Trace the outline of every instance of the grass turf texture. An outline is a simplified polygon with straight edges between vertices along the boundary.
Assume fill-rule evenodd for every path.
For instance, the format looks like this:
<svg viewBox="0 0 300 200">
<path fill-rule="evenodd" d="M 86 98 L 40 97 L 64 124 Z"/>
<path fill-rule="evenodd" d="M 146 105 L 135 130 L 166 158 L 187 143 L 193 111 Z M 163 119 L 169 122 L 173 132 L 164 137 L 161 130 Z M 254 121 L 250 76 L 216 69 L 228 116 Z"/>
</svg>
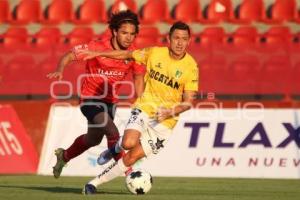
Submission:
<svg viewBox="0 0 300 200">
<path fill-rule="evenodd" d="M 2 176 L 0 178 L 0 200 L 44 200 L 61 199 L 65 200 L 88 199 L 122 200 L 133 199 L 162 200 L 236 200 L 287 200 L 300 199 L 300 180 L 259 179 L 223 179 L 201 178 L 168 178 L 154 177 L 154 183 L 152 189 L 148 194 L 141 196 L 136 196 L 129 193 L 125 186 L 125 178 L 123 177 L 117 179 L 98 188 L 98 193 L 93 196 L 83 196 L 81 192 L 83 185 L 91 178 L 87 177 L 62 177 L 57 180 L 50 176 Z"/>
</svg>

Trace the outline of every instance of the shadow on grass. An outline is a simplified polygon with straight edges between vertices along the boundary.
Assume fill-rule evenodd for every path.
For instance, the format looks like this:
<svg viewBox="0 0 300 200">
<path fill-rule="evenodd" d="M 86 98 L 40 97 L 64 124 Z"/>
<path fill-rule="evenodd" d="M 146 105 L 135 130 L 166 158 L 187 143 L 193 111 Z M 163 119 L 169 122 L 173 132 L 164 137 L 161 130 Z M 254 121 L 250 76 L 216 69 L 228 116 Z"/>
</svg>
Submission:
<svg viewBox="0 0 300 200">
<path fill-rule="evenodd" d="M 30 190 L 34 190 L 50 192 L 55 193 L 65 193 L 80 194 L 81 196 L 82 192 L 82 189 L 80 188 L 59 187 L 39 186 L 29 186 L 11 185 L 0 185 L 0 188 L 17 188 Z M 129 193 L 117 191 L 97 191 L 97 194 L 105 194 L 120 195 L 124 195 L 129 194 Z"/>
</svg>

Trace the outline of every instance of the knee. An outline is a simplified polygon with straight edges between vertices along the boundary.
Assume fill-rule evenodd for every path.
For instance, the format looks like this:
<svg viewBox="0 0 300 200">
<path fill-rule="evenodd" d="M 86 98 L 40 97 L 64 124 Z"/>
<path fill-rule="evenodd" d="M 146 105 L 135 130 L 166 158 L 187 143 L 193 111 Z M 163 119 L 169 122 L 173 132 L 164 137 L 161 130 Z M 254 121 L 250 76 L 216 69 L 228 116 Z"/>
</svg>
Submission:
<svg viewBox="0 0 300 200">
<path fill-rule="evenodd" d="M 137 141 L 130 139 L 123 139 L 122 142 L 121 146 L 124 148 L 122 149 L 129 150 L 136 146 L 137 142 Z"/>
</svg>

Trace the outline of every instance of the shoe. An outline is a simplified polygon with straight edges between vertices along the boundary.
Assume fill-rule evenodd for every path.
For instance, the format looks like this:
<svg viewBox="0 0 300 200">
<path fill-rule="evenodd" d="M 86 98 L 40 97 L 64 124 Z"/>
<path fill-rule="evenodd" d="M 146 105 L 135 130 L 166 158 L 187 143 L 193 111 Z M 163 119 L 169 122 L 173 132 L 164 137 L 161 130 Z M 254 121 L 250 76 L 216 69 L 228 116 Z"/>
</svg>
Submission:
<svg viewBox="0 0 300 200">
<path fill-rule="evenodd" d="M 107 163 L 108 163 L 113 157 L 115 161 L 117 161 L 125 155 L 125 151 L 123 150 L 119 153 L 113 154 L 111 150 L 109 149 L 106 150 L 101 153 L 97 159 L 97 162 L 99 165 L 103 165 Z"/>
<path fill-rule="evenodd" d="M 59 178 L 61 174 L 63 168 L 66 164 L 66 163 L 63 158 L 64 150 L 65 149 L 59 148 L 55 150 L 55 154 L 57 158 L 57 161 L 54 167 L 53 168 L 53 174 L 55 178 Z"/>
<path fill-rule="evenodd" d="M 94 185 L 90 184 L 86 184 L 83 189 L 82 192 L 82 194 L 87 195 L 91 195 L 96 194 L 97 189 L 96 188 Z"/>
<path fill-rule="evenodd" d="M 113 154 L 112 154 L 110 149 L 106 149 L 108 150 L 103 151 L 99 156 L 97 159 L 97 163 L 100 165 L 103 165 L 107 163 L 113 158 Z"/>
</svg>

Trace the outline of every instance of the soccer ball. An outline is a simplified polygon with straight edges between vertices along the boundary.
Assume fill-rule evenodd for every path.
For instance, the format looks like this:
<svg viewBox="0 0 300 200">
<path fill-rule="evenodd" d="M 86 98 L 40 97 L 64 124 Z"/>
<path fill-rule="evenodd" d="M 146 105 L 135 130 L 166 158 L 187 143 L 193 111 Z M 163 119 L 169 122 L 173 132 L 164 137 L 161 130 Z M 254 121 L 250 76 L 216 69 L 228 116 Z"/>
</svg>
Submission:
<svg viewBox="0 0 300 200">
<path fill-rule="evenodd" d="M 149 173 L 144 170 L 138 169 L 136 169 L 126 176 L 126 186 L 129 191 L 134 194 L 139 195 L 144 194 L 150 191 L 153 182 L 152 177 Z"/>
</svg>

